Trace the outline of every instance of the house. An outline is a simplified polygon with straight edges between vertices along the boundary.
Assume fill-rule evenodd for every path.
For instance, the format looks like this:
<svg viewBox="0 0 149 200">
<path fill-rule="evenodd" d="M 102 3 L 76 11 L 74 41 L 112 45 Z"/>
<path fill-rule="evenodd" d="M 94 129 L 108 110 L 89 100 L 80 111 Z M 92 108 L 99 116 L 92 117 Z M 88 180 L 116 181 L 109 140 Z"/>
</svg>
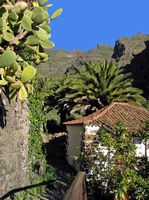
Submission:
<svg viewBox="0 0 149 200">
<path fill-rule="evenodd" d="M 126 103 L 122 103 L 114 102 L 112 104 L 101 109 L 92 114 L 77 120 L 68 121 L 64 123 L 67 127 L 68 135 L 68 146 L 67 150 L 68 160 L 69 164 L 73 166 L 79 171 L 80 167 L 80 163 L 74 166 L 74 157 L 79 157 L 81 152 L 89 146 L 93 140 L 96 135 L 97 131 L 104 128 L 105 129 L 112 131 L 118 122 L 123 122 L 126 126 L 134 138 L 134 142 L 136 145 L 136 152 L 137 156 L 145 156 L 145 152 L 149 158 L 149 150 L 146 151 L 145 145 L 141 142 L 135 137 L 135 134 L 139 128 L 143 125 L 144 121 L 149 120 L 149 110 L 147 110 L 141 107 L 136 106 Z"/>
</svg>

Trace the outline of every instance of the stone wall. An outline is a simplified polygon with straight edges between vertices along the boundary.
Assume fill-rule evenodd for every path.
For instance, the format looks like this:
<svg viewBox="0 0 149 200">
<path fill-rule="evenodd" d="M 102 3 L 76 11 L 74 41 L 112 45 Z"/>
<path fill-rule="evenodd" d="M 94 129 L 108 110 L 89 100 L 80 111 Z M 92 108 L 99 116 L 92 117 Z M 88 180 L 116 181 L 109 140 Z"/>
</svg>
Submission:
<svg viewBox="0 0 149 200">
<path fill-rule="evenodd" d="M 28 171 L 27 145 L 28 141 L 29 125 L 28 110 L 27 103 L 25 103 L 15 102 L 10 104 L 7 99 L 3 94 L 0 98 L 0 197 L 12 190 L 18 188 L 25 186 L 29 184 Z"/>
</svg>

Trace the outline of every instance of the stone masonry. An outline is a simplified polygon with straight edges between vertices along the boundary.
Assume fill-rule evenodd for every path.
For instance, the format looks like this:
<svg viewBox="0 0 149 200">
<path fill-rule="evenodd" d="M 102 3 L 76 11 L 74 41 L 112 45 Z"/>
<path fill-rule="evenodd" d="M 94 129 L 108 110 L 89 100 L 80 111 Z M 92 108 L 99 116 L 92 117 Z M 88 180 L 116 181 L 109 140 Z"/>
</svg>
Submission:
<svg viewBox="0 0 149 200">
<path fill-rule="evenodd" d="M 10 191 L 27 185 L 29 184 L 28 171 L 27 145 L 28 141 L 29 125 L 28 110 L 27 103 L 23 103 L 17 102 L 9 103 L 7 99 L 3 94 L 0 98 L 0 197 L 1 197 Z"/>
</svg>

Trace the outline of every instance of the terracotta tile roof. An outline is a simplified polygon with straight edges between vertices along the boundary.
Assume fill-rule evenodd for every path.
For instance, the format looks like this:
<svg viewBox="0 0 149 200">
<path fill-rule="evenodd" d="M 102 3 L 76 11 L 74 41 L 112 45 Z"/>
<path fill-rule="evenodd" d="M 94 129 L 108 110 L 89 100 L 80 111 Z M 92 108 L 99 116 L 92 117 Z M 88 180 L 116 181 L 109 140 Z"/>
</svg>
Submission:
<svg viewBox="0 0 149 200">
<path fill-rule="evenodd" d="M 135 133 L 143 122 L 146 120 L 149 120 L 149 110 L 147 110 L 141 107 L 136 106 L 126 103 L 121 103 L 115 102 L 110 105 L 105 107 L 104 108 L 99 110 L 92 114 L 77 120 L 68 121 L 63 124 L 70 125 L 75 125 L 79 124 L 92 125 L 92 126 L 101 124 L 106 126 L 112 129 L 114 128 L 116 124 L 120 121 L 124 123 L 127 127 L 130 132 Z"/>
</svg>

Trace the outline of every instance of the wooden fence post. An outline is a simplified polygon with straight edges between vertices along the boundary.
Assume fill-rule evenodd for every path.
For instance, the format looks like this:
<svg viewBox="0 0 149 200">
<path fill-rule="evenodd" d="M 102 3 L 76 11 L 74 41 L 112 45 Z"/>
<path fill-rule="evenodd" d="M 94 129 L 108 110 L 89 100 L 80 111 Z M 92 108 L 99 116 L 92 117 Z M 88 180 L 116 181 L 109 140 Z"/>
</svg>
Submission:
<svg viewBox="0 0 149 200">
<path fill-rule="evenodd" d="M 85 177 L 85 172 L 78 172 L 78 173 L 73 182 L 64 199 L 65 200 L 87 200 L 86 182 Z"/>
</svg>

